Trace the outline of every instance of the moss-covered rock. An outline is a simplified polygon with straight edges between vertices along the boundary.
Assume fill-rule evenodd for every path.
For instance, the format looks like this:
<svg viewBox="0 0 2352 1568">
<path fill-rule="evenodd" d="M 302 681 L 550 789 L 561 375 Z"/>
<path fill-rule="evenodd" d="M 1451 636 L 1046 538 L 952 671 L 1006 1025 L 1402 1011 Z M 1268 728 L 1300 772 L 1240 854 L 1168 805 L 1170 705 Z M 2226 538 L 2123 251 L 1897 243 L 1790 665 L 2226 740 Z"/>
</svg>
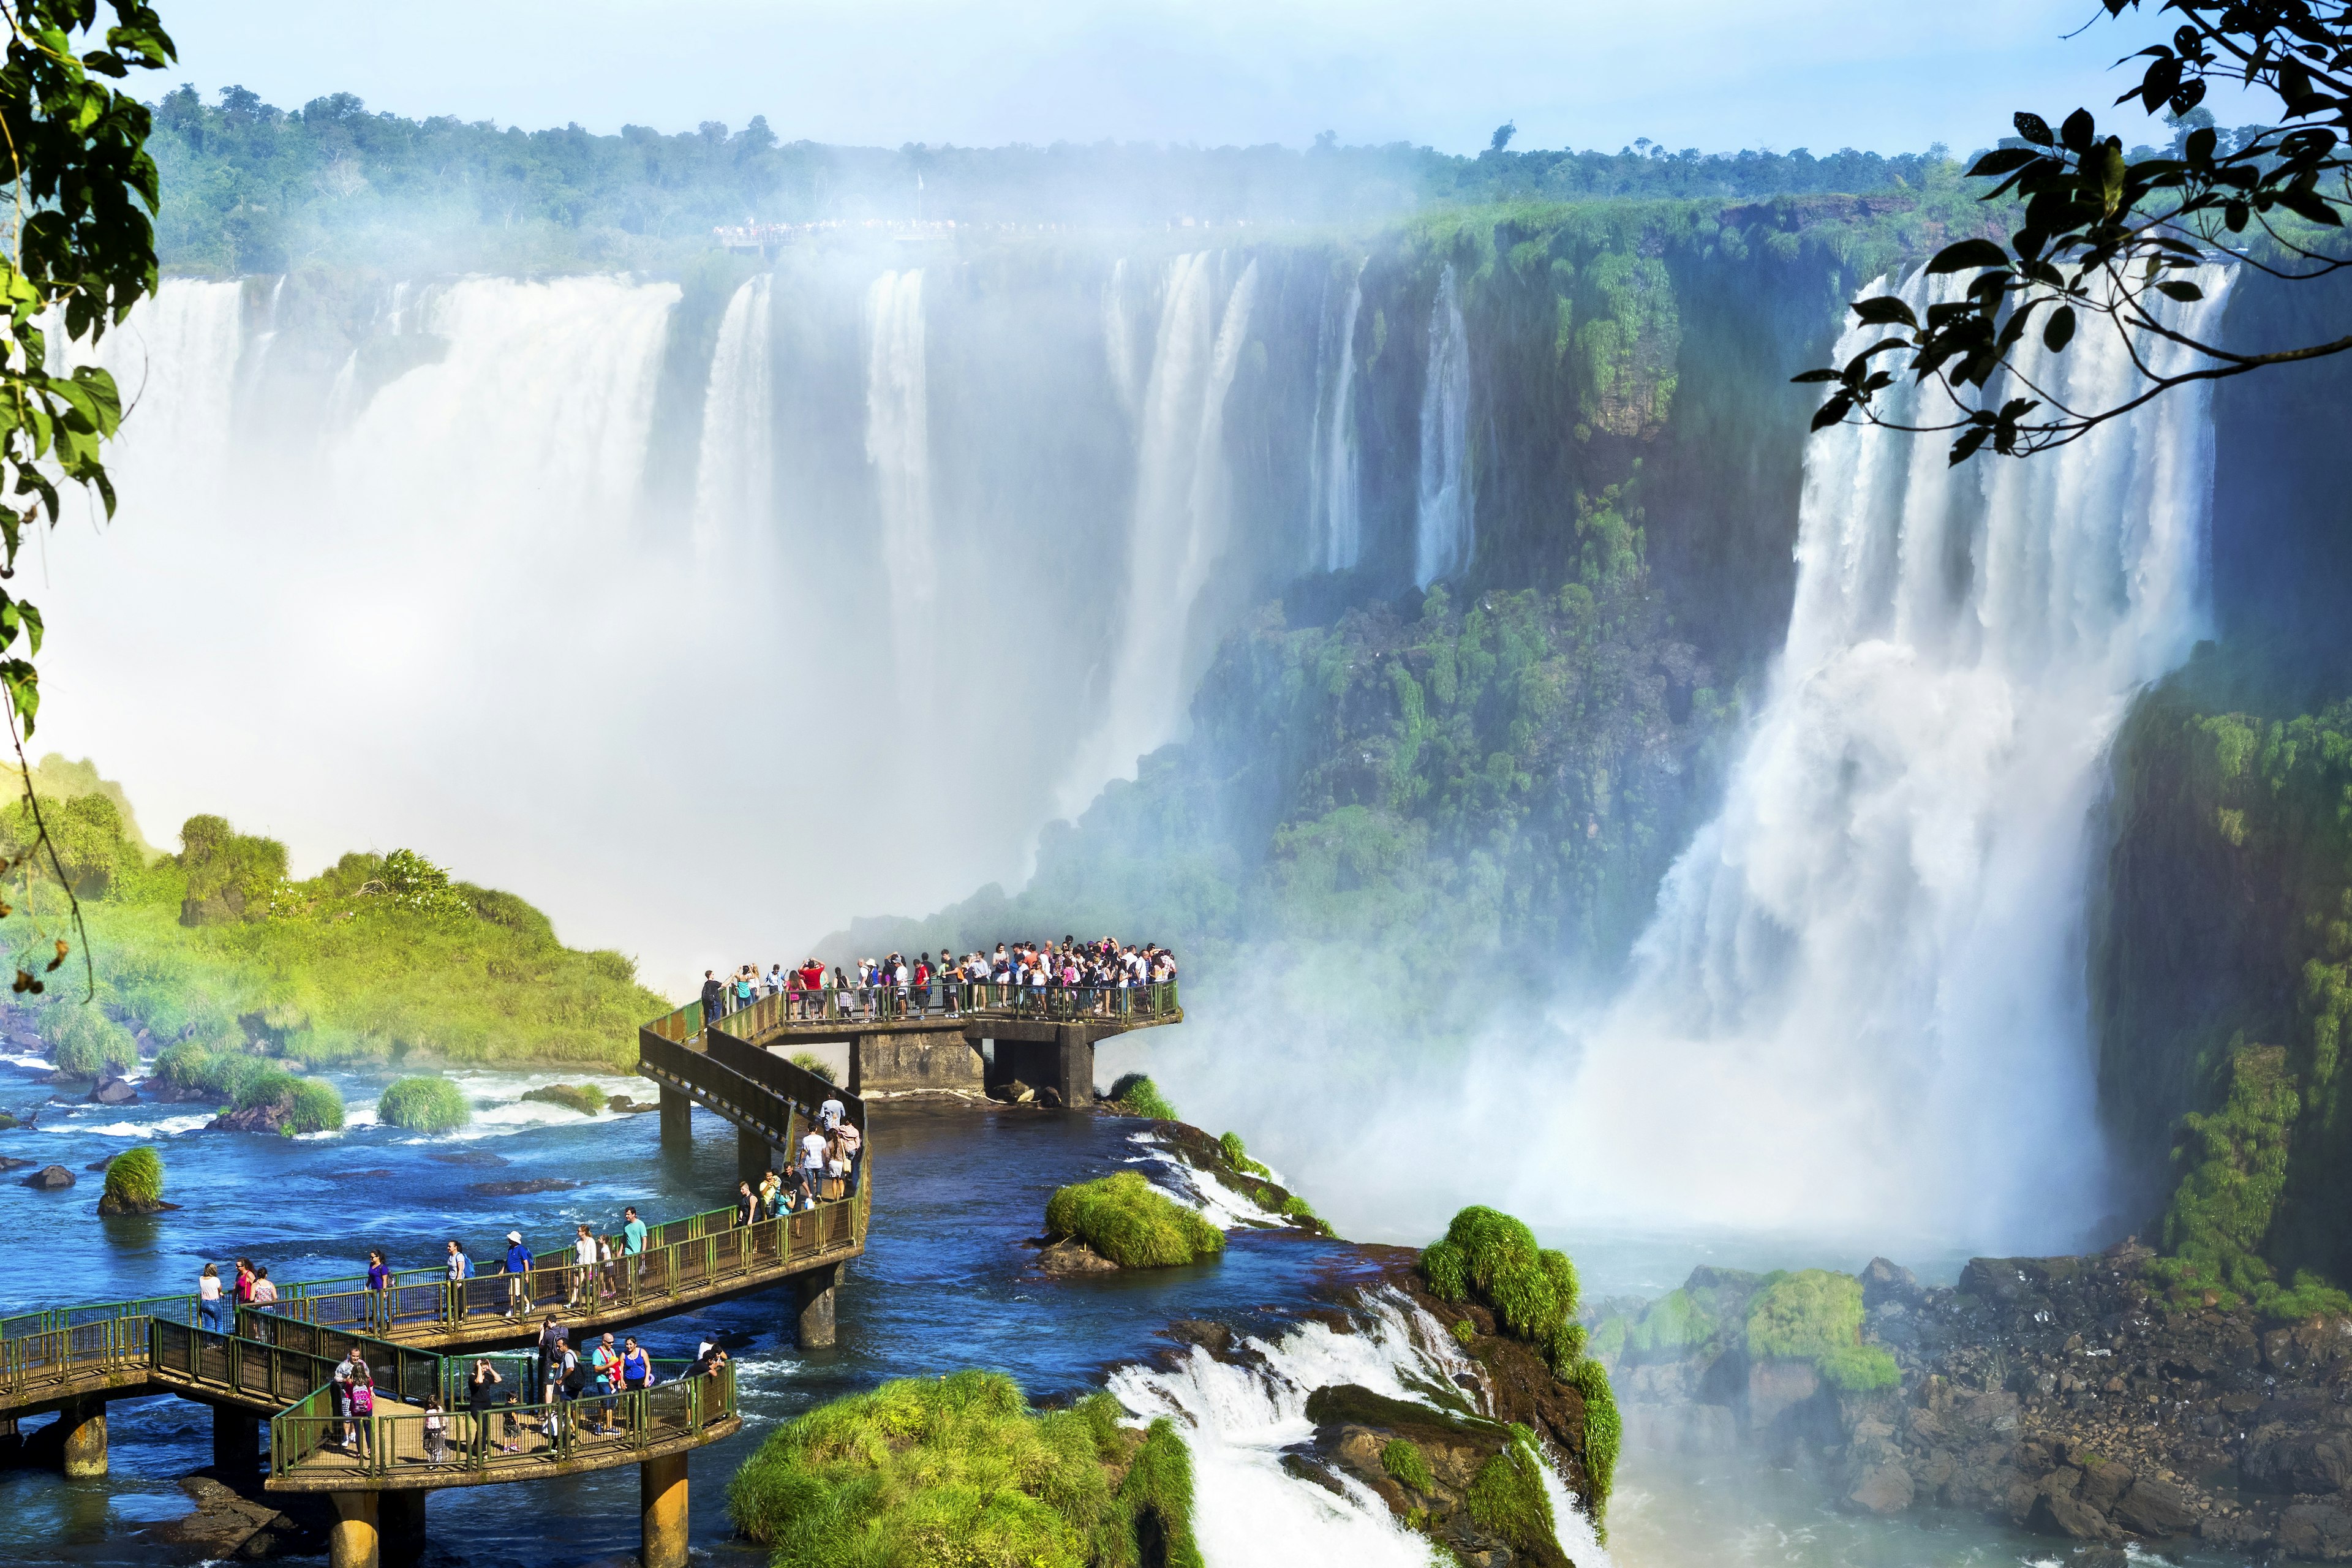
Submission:
<svg viewBox="0 0 2352 1568">
<path fill-rule="evenodd" d="M 160 1155 L 152 1146 L 142 1143 L 119 1154 L 106 1163 L 104 1189 L 97 1212 L 103 1215 L 155 1214 L 177 1207 L 163 1201 L 164 1170 Z"/>
<path fill-rule="evenodd" d="M 529 1090 L 520 1096 L 522 1100 L 554 1104 L 591 1116 L 601 1114 L 607 1100 L 602 1090 L 592 1085 L 556 1084 Z"/>
<path fill-rule="evenodd" d="M 1059 1188 L 1050 1199 L 1045 1213 L 1046 1229 L 1053 1237 L 1080 1239 L 1099 1255 L 1126 1268 L 1175 1266 L 1217 1257 L 1225 1246 L 1222 1231 L 1156 1189 L 1139 1172 L 1122 1171 L 1107 1177 Z"/>
<path fill-rule="evenodd" d="M 1173 1121 L 1179 1119 L 1175 1108 L 1167 1100 L 1149 1076 L 1139 1072 L 1130 1072 L 1117 1079 L 1106 1098 L 1106 1108 L 1117 1113 L 1158 1121 Z"/>
<path fill-rule="evenodd" d="M 1148 1562 L 1202 1568 L 1193 1533 L 1191 1460 L 1181 1438 L 1164 1418 L 1139 1433 L 1118 1425 L 1119 1406 L 1107 1394 L 1093 1394 L 1068 1410 L 1034 1413 L 1009 1376 L 966 1371 L 942 1378 L 896 1381 L 811 1411 L 774 1431 L 736 1474 L 728 1492 L 730 1513 L 739 1531 L 770 1551 L 772 1568 L 835 1568 L 842 1563 L 971 1564 L 977 1568 L 1133 1568 Z"/>
<path fill-rule="evenodd" d="M 234 1076 L 235 1089 L 229 1108 L 207 1125 L 209 1130 L 274 1132 L 289 1135 L 338 1130 L 344 1124 L 344 1107 L 339 1091 L 322 1079 L 296 1076 L 278 1065 L 247 1058 Z"/>
<path fill-rule="evenodd" d="M 1893 1387 L 1899 1379 L 1895 1362 L 1885 1347 L 1862 1342 L 1863 1289 L 1858 1277 L 1808 1268 L 1781 1276 L 1758 1293 L 1748 1310 L 1745 1337 L 1750 1358 L 1802 1361 L 1811 1363 L 1826 1382 L 1847 1393 Z"/>
<path fill-rule="evenodd" d="M 421 1132 L 441 1132 L 466 1126 L 471 1120 L 471 1107 L 462 1091 L 449 1079 L 439 1077 L 415 1076 L 399 1079 L 385 1088 L 379 1100 L 377 1116 L 381 1123 Z"/>
</svg>

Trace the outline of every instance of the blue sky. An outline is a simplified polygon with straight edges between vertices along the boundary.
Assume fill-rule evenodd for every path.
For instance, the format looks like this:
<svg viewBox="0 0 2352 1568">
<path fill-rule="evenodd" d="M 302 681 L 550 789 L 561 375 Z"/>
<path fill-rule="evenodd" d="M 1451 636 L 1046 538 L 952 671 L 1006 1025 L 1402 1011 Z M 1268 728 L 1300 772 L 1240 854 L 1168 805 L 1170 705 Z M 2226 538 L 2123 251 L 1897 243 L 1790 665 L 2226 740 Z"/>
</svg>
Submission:
<svg viewBox="0 0 2352 1568">
<path fill-rule="evenodd" d="M 763 114 L 782 138 L 866 144 L 1120 140 L 1303 145 L 1326 129 L 1350 143 L 1402 141 L 1475 152 L 1502 120 L 1517 121 L 1519 147 L 1617 147 L 1645 136 L 1672 147 L 1915 150 L 1938 139 L 1959 150 L 1989 144 L 2020 107 L 2056 116 L 2082 103 L 2100 113 L 2127 82 L 2110 64 L 2162 30 L 2147 19 L 2102 20 L 2096 0 L 1981 0 L 1937 6 L 1901 0 L 1503 0 L 1444 5 L 1382 0 L 1140 0 L 1100 5 L 1053 0 L 408 0 L 399 6 L 299 0 L 160 0 L 183 57 L 175 74 L 207 92 L 236 81 L 288 108 L 334 89 L 357 92 L 373 108 L 538 127 L 576 121 L 600 132 L 635 121 L 669 132 Z M 2118 110 L 2126 140 L 2160 139 L 2137 113 Z"/>
</svg>

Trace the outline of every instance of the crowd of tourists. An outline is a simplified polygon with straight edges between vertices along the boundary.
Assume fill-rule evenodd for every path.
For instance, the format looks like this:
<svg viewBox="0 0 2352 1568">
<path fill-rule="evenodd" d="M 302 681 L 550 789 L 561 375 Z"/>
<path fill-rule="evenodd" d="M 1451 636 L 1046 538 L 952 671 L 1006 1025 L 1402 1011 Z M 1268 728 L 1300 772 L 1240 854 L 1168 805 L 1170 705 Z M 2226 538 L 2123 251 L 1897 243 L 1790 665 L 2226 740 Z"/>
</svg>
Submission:
<svg viewBox="0 0 2352 1568">
<path fill-rule="evenodd" d="M 1087 988 L 1106 994 L 1091 1002 L 1096 1010 L 1108 1010 L 1111 992 L 1175 981 L 1178 968 L 1173 953 L 1153 943 L 1124 944 L 1111 937 L 1083 942 L 1067 934 L 1058 942 L 998 942 L 992 954 L 976 950 L 957 957 L 943 944 L 936 960 L 929 951 L 909 958 L 900 952 L 830 969 L 812 957 L 791 970 L 772 962 L 763 974 L 755 963 L 741 964 L 724 980 L 707 969 L 699 997 L 707 1018 L 723 1016 L 769 996 L 785 996 L 790 1016 L 819 1016 L 830 992 L 840 1016 L 869 1019 L 912 1011 L 920 1017 L 936 1005 L 950 1016 L 963 1009 L 970 986 L 992 986 L 1035 992 Z"/>
</svg>

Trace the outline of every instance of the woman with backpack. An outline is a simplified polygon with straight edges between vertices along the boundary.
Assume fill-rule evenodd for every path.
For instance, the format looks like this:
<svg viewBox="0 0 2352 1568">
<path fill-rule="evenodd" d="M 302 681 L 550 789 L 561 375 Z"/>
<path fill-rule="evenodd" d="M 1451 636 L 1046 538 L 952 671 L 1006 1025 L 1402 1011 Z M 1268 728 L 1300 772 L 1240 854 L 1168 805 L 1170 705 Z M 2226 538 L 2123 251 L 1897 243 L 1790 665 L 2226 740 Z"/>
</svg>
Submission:
<svg viewBox="0 0 2352 1568">
<path fill-rule="evenodd" d="M 358 1438 L 358 1453 L 362 1464 L 372 1463 L 374 1457 L 373 1418 L 374 1413 L 375 1394 L 369 1370 L 363 1362 L 355 1364 L 349 1387 L 351 1429 L 355 1431 Z"/>
</svg>

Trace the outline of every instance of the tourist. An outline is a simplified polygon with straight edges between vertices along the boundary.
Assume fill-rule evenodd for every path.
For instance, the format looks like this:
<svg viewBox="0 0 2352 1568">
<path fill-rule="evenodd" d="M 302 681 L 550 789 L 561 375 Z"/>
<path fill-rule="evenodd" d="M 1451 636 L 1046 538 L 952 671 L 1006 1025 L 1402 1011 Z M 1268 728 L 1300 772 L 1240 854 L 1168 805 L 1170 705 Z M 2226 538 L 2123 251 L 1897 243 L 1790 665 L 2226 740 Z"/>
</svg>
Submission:
<svg viewBox="0 0 2352 1568">
<path fill-rule="evenodd" d="M 364 1463 L 373 1461 L 374 1455 L 373 1419 L 374 1409 L 374 1391 L 370 1373 L 363 1361 L 356 1366 L 349 1384 L 350 1428 L 356 1432 L 358 1441 L 357 1451 Z"/>
<path fill-rule="evenodd" d="M 636 1391 L 650 1387 L 654 1380 L 650 1360 L 633 1335 L 625 1338 L 621 1362 L 624 1389 Z"/>
<path fill-rule="evenodd" d="M 251 1291 L 250 1306 L 257 1310 L 266 1310 L 279 1299 L 278 1288 L 269 1280 L 268 1266 L 257 1266 L 255 1270 Z"/>
<path fill-rule="evenodd" d="M 223 1332 L 224 1310 L 220 1276 L 215 1263 L 205 1263 L 201 1271 L 198 1285 L 198 1310 L 203 1328 L 215 1333 Z"/>
<path fill-rule="evenodd" d="M 364 1364 L 356 1347 L 348 1349 L 331 1373 L 329 1387 L 332 1415 L 339 1426 L 339 1444 L 348 1451 L 355 1449 L 355 1438 L 352 1426 L 352 1392 L 360 1368 Z"/>
<path fill-rule="evenodd" d="M 688 1378 L 705 1376 L 716 1379 L 729 1360 L 725 1351 L 715 1342 L 705 1341 L 698 1347 L 697 1355 L 687 1374 Z"/>
<path fill-rule="evenodd" d="M 764 994 L 771 996 L 783 994 L 787 987 L 785 973 L 779 962 L 772 962 L 771 968 L 766 976 L 763 985 Z"/>
<path fill-rule="evenodd" d="M 554 1387 L 560 1377 L 559 1364 L 565 1336 L 555 1315 L 551 1312 L 545 1317 L 537 1343 L 538 1380 L 542 1405 L 554 1402 Z"/>
<path fill-rule="evenodd" d="M 602 1301 L 610 1302 L 615 1301 L 619 1295 L 618 1268 L 611 1237 L 598 1237 L 597 1241 L 597 1264 L 600 1285 L 599 1294 Z"/>
<path fill-rule="evenodd" d="M 758 1217 L 759 1201 L 750 1184 L 746 1182 L 739 1182 L 739 1192 L 736 1203 L 736 1224 L 740 1226 L 750 1226 Z"/>
<path fill-rule="evenodd" d="M 504 1261 L 505 1270 L 509 1277 L 509 1307 L 505 1315 L 510 1319 L 525 1315 L 530 1304 L 530 1293 L 528 1277 L 533 1259 L 519 1231 L 509 1231 L 507 1237 L 509 1245 Z"/>
<path fill-rule="evenodd" d="M 236 1276 L 233 1288 L 233 1300 L 236 1307 L 244 1307 L 251 1303 L 254 1277 L 254 1266 L 248 1258 L 239 1258 L 236 1262 Z"/>
<path fill-rule="evenodd" d="M 446 1243 L 446 1279 L 453 1284 L 461 1283 L 472 1274 L 472 1266 L 460 1241 L 451 1237 Z"/>
<path fill-rule="evenodd" d="M 813 1127 L 800 1141 L 799 1163 L 812 1193 L 822 1198 L 827 1139 L 823 1132 Z"/>
<path fill-rule="evenodd" d="M 839 1099 L 837 1090 L 829 1090 L 826 1097 L 818 1107 L 817 1117 L 819 1123 L 828 1131 L 841 1122 L 847 1116 L 845 1103 Z"/>
<path fill-rule="evenodd" d="M 713 971 L 707 969 L 699 997 L 705 1024 L 712 1022 L 723 1015 L 726 986 L 717 980 Z"/>
<path fill-rule="evenodd" d="M 755 998 L 755 972 L 751 966 L 747 964 L 738 971 L 734 984 L 735 1007 L 738 1011 L 750 1009 Z"/>
<path fill-rule="evenodd" d="M 633 1289 L 641 1285 L 644 1267 L 643 1259 L 648 1231 L 633 1206 L 624 1209 L 625 1224 L 623 1228 L 624 1258 L 630 1260 L 628 1271 Z"/>
<path fill-rule="evenodd" d="M 854 1197 L 856 1190 L 858 1168 L 862 1148 L 862 1135 L 855 1124 L 845 1118 L 837 1123 L 834 1131 L 834 1141 L 840 1148 L 845 1164 L 845 1197 Z"/>
<path fill-rule="evenodd" d="M 548 1372 L 550 1382 L 541 1425 L 541 1434 L 551 1441 L 558 1439 L 572 1400 L 577 1397 L 582 1375 L 578 1360 L 564 1335 L 559 1334 Z"/>
<path fill-rule="evenodd" d="M 478 1457 L 490 1447 L 490 1432 L 487 1415 L 489 1409 L 501 1400 L 495 1387 L 505 1381 L 488 1358 L 477 1358 L 468 1380 L 467 1395 L 472 1422 L 471 1440 L 473 1451 Z M 502 1443 L 496 1446 L 500 1452 L 514 1452 L 512 1445 Z"/>
<path fill-rule="evenodd" d="M 776 1172 L 771 1167 L 763 1174 L 758 1189 L 759 1212 L 762 1217 L 774 1217 L 782 1184 Z"/>
<path fill-rule="evenodd" d="M 789 1164 L 786 1173 L 787 1180 L 782 1202 L 787 1212 L 807 1212 L 814 1206 L 816 1195 L 808 1180 L 806 1172 L 796 1161 Z"/>
<path fill-rule="evenodd" d="M 824 1150 L 824 1166 L 828 1195 L 846 1197 L 845 1183 L 847 1167 L 847 1156 L 840 1137 L 841 1126 L 837 1125 L 826 1137 Z"/>
<path fill-rule="evenodd" d="M 591 1364 L 600 1398 L 598 1432 L 603 1435 L 614 1435 L 617 1430 L 614 1421 L 615 1397 L 621 1386 L 621 1353 L 614 1344 L 614 1335 L 608 1331 L 604 1333 L 592 1352 Z"/>
<path fill-rule="evenodd" d="M 424 1408 L 423 1429 L 427 1465 L 437 1468 L 446 1460 L 446 1418 L 441 1400 L 437 1393 L 427 1396 Z"/>
<path fill-rule="evenodd" d="M 576 1237 L 572 1247 L 573 1259 L 572 1278 L 569 1303 L 571 1310 L 593 1310 L 597 1258 L 596 1242 L 586 1224 L 576 1225 Z"/>
</svg>

